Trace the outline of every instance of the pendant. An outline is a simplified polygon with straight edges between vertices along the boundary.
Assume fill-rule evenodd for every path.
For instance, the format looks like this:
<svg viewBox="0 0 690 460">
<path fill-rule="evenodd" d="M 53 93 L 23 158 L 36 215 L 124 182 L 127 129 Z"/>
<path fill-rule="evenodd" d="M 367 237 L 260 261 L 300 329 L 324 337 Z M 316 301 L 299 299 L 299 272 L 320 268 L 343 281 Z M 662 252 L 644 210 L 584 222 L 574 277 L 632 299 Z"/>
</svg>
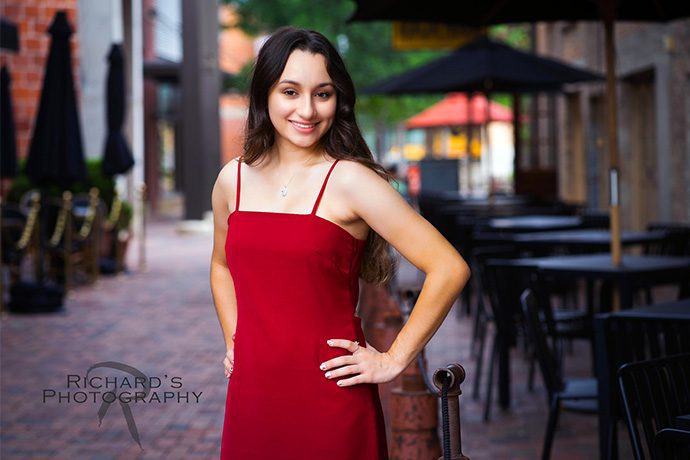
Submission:
<svg viewBox="0 0 690 460">
<path fill-rule="evenodd" d="M 283 186 L 280 191 L 281 196 L 284 197 L 287 195 L 287 186 Z"/>
</svg>

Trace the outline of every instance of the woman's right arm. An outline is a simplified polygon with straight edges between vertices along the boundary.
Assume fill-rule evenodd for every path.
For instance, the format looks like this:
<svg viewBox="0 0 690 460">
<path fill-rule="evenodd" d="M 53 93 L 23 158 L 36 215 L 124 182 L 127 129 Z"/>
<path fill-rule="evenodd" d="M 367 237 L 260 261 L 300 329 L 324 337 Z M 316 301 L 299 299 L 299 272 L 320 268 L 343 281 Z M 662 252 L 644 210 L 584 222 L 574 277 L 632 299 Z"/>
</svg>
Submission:
<svg viewBox="0 0 690 460">
<path fill-rule="evenodd" d="M 233 281 L 228 269 L 225 252 L 225 244 L 227 232 L 227 220 L 230 212 L 228 202 L 234 198 L 234 177 L 232 165 L 236 165 L 235 161 L 231 161 L 221 170 L 215 183 L 212 194 L 212 202 L 214 226 L 213 248 L 210 269 L 210 282 L 213 300 L 224 338 L 226 349 L 225 369 L 227 378 L 231 372 L 234 359 L 234 336 L 237 319 L 237 312 L 235 292 Z"/>
</svg>

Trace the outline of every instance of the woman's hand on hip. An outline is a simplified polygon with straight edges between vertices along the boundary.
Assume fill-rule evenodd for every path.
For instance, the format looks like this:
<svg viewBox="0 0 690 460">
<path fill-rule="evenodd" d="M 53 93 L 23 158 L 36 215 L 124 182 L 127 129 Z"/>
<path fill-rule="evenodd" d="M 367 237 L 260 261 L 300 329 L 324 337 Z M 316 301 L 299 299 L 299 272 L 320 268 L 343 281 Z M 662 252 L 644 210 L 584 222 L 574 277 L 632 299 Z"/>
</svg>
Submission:
<svg viewBox="0 0 690 460">
<path fill-rule="evenodd" d="M 223 360 L 225 376 L 226 378 L 230 378 L 232 374 L 234 366 L 234 347 L 235 333 L 233 333 L 232 338 L 232 346 L 225 344 L 227 345 L 226 352 Z"/>
<path fill-rule="evenodd" d="M 325 372 L 325 377 L 332 380 L 346 376 L 350 377 L 335 381 L 338 386 L 343 387 L 366 383 L 383 383 L 391 381 L 397 377 L 404 369 L 402 365 L 394 360 L 387 352 L 380 352 L 369 344 L 361 346 L 358 342 L 344 339 L 332 339 L 327 341 L 328 346 L 342 348 L 352 353 L 329 360 L 320 364 L 320 369 Z"/>
<path fill-rule="evenodd" d="M 227 350 L 223 360 L 225 376 L 226 378 L 230 378 L 232 374 L 234 366 L 234 347 Z"/>
</svg>

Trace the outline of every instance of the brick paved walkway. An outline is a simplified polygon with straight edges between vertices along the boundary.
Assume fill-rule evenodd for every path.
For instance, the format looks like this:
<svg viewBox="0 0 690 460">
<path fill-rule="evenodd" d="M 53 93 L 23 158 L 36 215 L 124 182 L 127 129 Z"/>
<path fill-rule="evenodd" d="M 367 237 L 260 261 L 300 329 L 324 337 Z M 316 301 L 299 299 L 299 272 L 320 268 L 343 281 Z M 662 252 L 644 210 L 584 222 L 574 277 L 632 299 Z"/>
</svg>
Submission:
<svg viewBox="0 0 690 460">
<path fill-rule="evenodd" d="M 208 277 L 211 236 L 203 234 L 177 234 L 173 222 L 155 222 L 148 228 L 148 271 L 101 279 L 94 287 L 80 287 L 69 295 L 64 313 L 32 316 L 11 315 L 3 317 L 2 325 L 1 426 L 2 436 L 1 458 L 6 459 L 218 459 L 227 385 L 221 363 L 224 346 L 211 300 Z M 452 361 L 460 361 L 470 374 L 461 401 L 464 452 L 473 459 L 538 459 L 546 416 L 545 398 L 540 382 L 531 394 L 525 390 L 525 363 L 518 354 L 513 360 L 514 403 L 511 411 L 503 413 L 495 409 L 491 424 L 481 422 L 481 403 L 471 399 L 472 361 L 469 356 L 470 322 L 468 318 L 458 318 L 454 310 L 428 348 L 429 368 L 433 369 Z M 99 428 L 97 412 L 101 402 L 58 401 L 54 396 L 43 401 L 44 390 L 67 393 L 67 374 L 84 376 L 91 364 L 113 360 L 132 366 L 148 376 L 160 377 L 162 384 L 155 393 L 189 394 L 189 401 L 176 401 L 129 404 L 139 433 L 143 452 L 130 435 L 122 408 L 116 403 L 111 405 Z M 556 437 L 553 459 L 596 459 L 596 418 L 564 412 Z M 575 374 L 587 370 L 587 353 L 578 351 L 568 361 Z M 125 377 L 124 372 L 96 369 L 91 375 Z M 79 397 L 79 389 L 72 385 L 68 392 L 73 399 Z M 201 393 L 198 403 L 190 392 Z M 181 382 L 182 388 L 172 388 L 175 382 Z"/>
</svg>

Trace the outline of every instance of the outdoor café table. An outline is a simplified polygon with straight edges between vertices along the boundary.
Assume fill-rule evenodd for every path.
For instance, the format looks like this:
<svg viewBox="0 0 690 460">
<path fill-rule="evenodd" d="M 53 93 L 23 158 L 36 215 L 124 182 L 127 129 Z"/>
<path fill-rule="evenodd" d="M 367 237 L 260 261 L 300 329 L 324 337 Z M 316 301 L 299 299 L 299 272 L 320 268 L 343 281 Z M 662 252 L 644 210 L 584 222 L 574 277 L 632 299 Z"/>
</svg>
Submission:
<svg viewBox="0 0 690 460">
<path fill-rule="evenodd" d="M 548 250 L 555 252 L 565 250 L 569 252 L 582 253 L 586 252 L 605 251 L 610 247 L 611 241 L 610 231 L 597 229 L 576 229 L 571 230 L 540 232 L 514 233 L 501 233 L 487 232 L 475 234 L 474 240 L 477 245 L 508 244 L 516 249 L 541 251 Z M 621 235 L 621 243 L 625 246 L 630 246 L 661 242 L 668 234 L 662 230 L 652 231 L 624 231 Z"/>
<path fill-rule="evenodd" d="M 558 277 L 570 279 L 584 279 L 588 281 L 604 280 L 612 282 L 619 287 L 621 309 L 630 309 L 633 301 L 633 288 L 650 287 L 656 285 L 675 283 L 688 285 L 690 281 L 690 257 L 638 255 L 623 255 L 621 266 L 613 266 L 610 253 L 523 258 L 489 261 L 494 265 L 502 267 L 534 272 L 540 276 Z M 510 404 L 510 354 L 508 349 L 498 350 L 499 359 L 498 368 L 499 403 L 502 408 L 508 408 Z"/>
<path fill-rule="evenodd" d="M 531 232 L 542 231 L 561 230 L 577 228 L 583 226 L 583 219 L 577 216 L 555 215 L 519 215 L 521 216 L 501 217 L 491 219 L 485 224 L 486 230 L 505 233 Z"/>
<path fill-rule="evenodd" d="M 599 406 L 598 415 L 600 458 L 604 459 L 617 458 L 617 419 L 623 415 L 615 413 L 620 410 L 612 399 L 618 392 L 616 371 L 623 363 L 653 358 L 690 351 L 690 298 L 610 313 L 596 315 L 594 323 L 595 339 L 595 356 L 598 386 Z M 690 428 L 690 414 L 677 418 L 678 428 L 686 427 Z"/>
<path fill-rule="evenodd" d="M 613 265 L 610 252 L 590 255 L 575 255 L 535 258 L 534 266 L 540 274 L 556 277 L 581 278 L 590 281 L 598 280 L 611 281 L 619 287 L 621 309 L 631 308 L 634 288 L 639 288 L 672 283 L 685 284 L 690 283 L 690 257 L 646 255 L 623 255 L 621 264 L 617 266 Z"/>
</svg>

